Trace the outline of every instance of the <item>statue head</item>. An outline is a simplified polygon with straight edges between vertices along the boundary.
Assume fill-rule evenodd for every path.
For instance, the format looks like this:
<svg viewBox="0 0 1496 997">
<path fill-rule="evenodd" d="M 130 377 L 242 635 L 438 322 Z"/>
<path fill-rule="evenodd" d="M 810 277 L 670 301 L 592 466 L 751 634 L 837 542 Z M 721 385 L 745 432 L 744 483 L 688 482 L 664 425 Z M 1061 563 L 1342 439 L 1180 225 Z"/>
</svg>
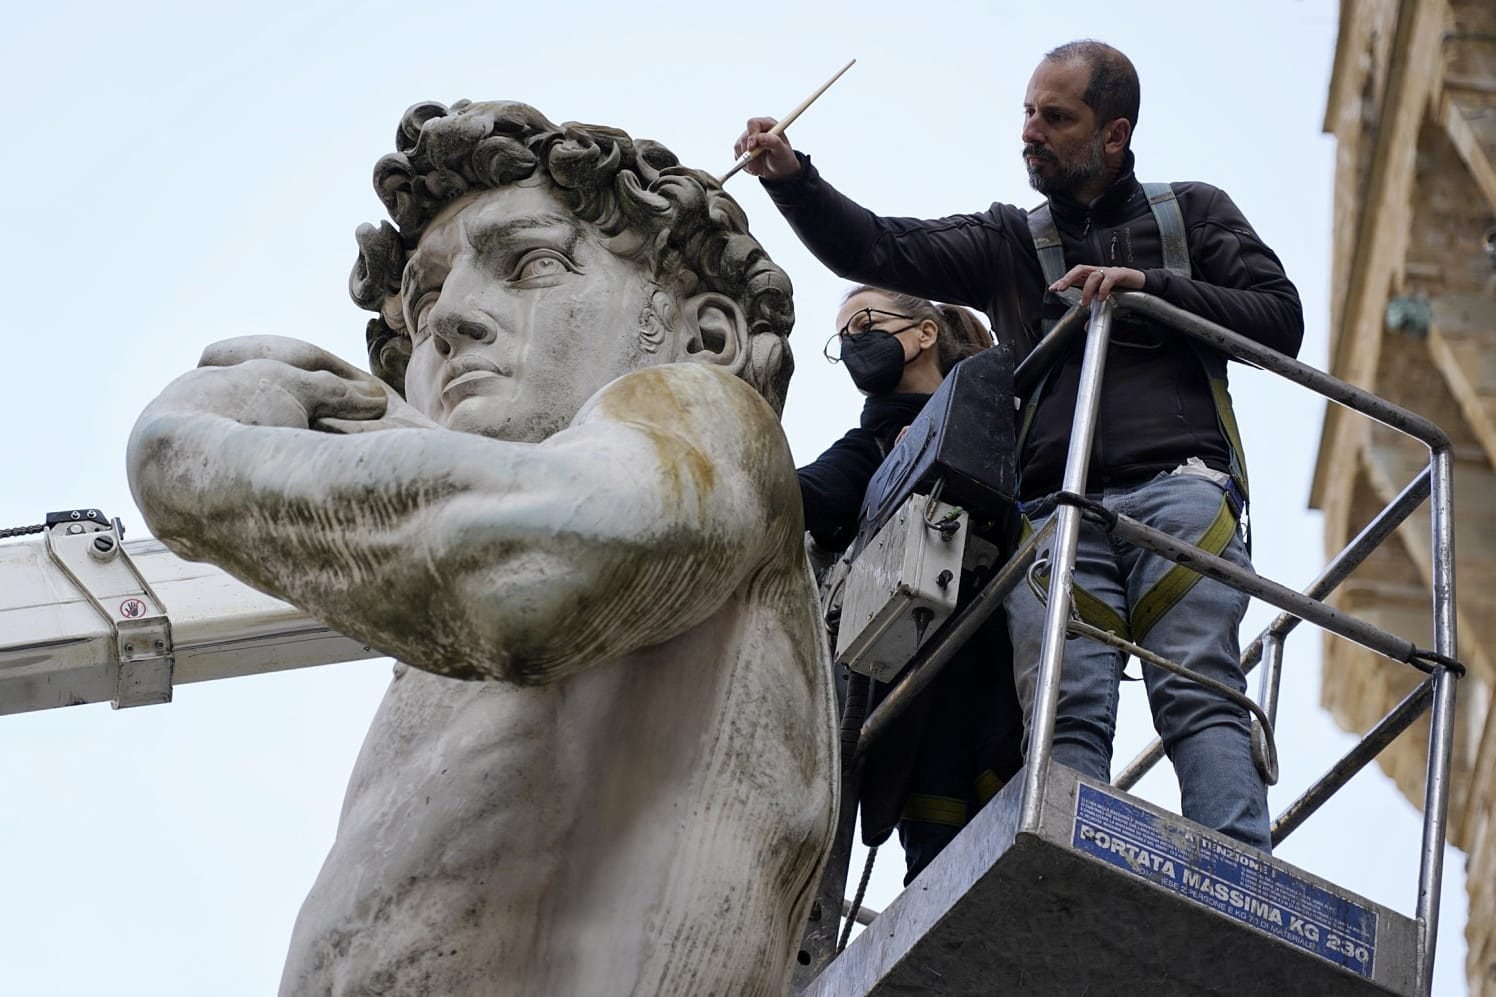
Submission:
<svg viewBox="0 0 1496 997">
<path fill-rule="evenodd" d="M 747 380 L 779 412 L 793 365 L 786 338 L 794 321 L 790 282 L 751 235 L 741 209 L 708 174 L 684 167 L 659 143 L 633 139 L 617 129 L 572 123 L 557 127 L 529 106 L 513 102 L 420 104 L 405 112 L 397 132 L 396 150 L 375 165 L 374 185 L 394 221 L 358 228 L 359 255 L 349 282 L 354 302 L 377 313 L 367 333 L 371 370 L 429 415 L 449 426 L 517 439 L 539 439 L 564 426 L 590 394 L 627 370 L 656 363 L 690 361 L 718 364 Z"/>
</svg>

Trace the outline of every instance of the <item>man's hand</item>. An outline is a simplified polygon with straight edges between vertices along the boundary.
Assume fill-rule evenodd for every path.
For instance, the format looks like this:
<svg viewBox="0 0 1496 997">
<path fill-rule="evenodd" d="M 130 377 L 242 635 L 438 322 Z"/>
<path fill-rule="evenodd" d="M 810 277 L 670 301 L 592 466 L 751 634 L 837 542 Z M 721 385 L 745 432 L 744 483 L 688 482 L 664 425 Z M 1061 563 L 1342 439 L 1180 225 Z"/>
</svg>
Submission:
<svg viewBox="0 0 1496 997">
<path fill-rule="evenodd" d="M 249 335 L 209 345 L 201 358 L 199 377 L 214 381 L 240 400 L 242 410 L 220 412 L 243 422 L 306 428 L 334 433 L 354 433 L 402 427 L 441 428 L 410 405 L 383 381 L 314 345 L 286 337 Z M 243 389 L 251 377 L 258 389 L 250 396 Z"/>
<path fill-rule="evenodd" d="M 1048 288 L 1056 293 L 1078 285 L 1082 288 L 1081 306 L 1089 305 L 1093 299 L 1105 301 L 1113 289 L 1142 290 L 1145 283 L 1145 276 L 1142 271 L 1123 267 L 1100 267 L 1088 265 L 1080 265 L 1073 268 Z"/>
<path fill-rule="evenodd" d="M 777 119 L 766 117 L 756 117 L 748 120 L 746 129 L 736 142 L 734 148 L 734 157 L 740 157 L 746 152 L 761 150 L 744 168 L 746 172 L 764 179 L 779 180 L 789 179 L 799 174 L 801 168 L 799 160 L 787 139 L 782 135 L 771 134 L 770 130 L 777 124 Z"/>
</svg>

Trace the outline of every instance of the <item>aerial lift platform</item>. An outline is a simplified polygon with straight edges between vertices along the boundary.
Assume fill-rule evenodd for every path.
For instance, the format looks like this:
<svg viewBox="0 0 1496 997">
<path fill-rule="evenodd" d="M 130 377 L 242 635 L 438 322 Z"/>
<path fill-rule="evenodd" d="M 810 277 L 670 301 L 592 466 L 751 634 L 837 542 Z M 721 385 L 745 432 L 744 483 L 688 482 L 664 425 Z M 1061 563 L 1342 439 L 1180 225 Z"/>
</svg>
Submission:
<svg viewBox="0 0 1496 997">
<path fill-rule="evenodd" d="M 1179 994 L 1429 995 L 1436 942 L 1456 686 L 1451 444 L 1438 428 L 1408 411 L 1147 295 L 1122 291 L 1087 311 L 1074 308 L 1012 376 L 1020 396 L 1079 334 L 1087 338 L 1064 490 L 1075 497 L 990 573 L 961 611 L 936 614 L 947 593 L 911 594 L 906 572 L 943 563 L 906 550 L 877 560 L 895 607 L 877 618 L 891 634 L 915 628 L 914 652 L 903 679 L 869 716 L 844 716 L 842 813 L 838 841 L 805 935 L 795 988 L 815 997 L 922 994 L 1164 995 Z M 1261 667 L 1253 750 L 1272 782 L 1278 765 L 1272 732 L 1284 641 L 1303 620 L 1427 673 L 1427 678 L 1272 825 L 1277 845 L 1416 719 L 1431 711 L 1429 762 L 1416 912 L 1409 918 L 1126 793 L 1163 753 L 1156 740 L 1107 787 L 1050 761 L 1063 643 L 1068 639 L 1105 639 L 1158 667 L 1176 667 L 1071 615 L 1070 584 L 1084 499 L 1086 470 L 1112 316 L 1120 309 L 1142 314 L 1248 363 L 1265 368 L 1421 441 L 1430 449 L 1430 464 L 1300 593 L 1121 516 L 1107 524 L 1116 536 L 1253 594 L 1283 612 L 1243 653 L 1243 670 Z M 1 534 L 42 533 L 41 542 L 0 543 L 0 715 L 108 700 L 117 708 L 168 702 L 175 684 L 377 656 L 377 652 L 209 567 L 180 560 L 153 539 L 125 542 L 121 525 L 94 509 L 53 514 L 44 525 Z M 1027 765 L 887 909 L 875 915 L 844 899 L 860 762 L 868 749 L 1017 584 L 1034 583 L 1036 560 L 1048 544 L 1048 612 Z M 1432 511 L 1434 649 L 1424 649 L 1329 607 L 1322 600 L 1428 499 Z M 938 549 L 967 526 L 962 509 L 938 500 L 959 498 L 953 476 L 912 459 L 903 536 Z M 851 918 L 868 925 L 849 945 Z M 932 574 L 937 590 L 949 585 L 945 568 Z"/>
<path fill-rule="evenodd" d="M 1074 307 L 1012 376 L 1015 398 L 1034 390 L 1049 365 L 1084 335 L 1084 355 L 1061 501 L 1054 516 L 984 580 L 977 594 L 919 647 L 901 681 L 869 716 L 844 718 L 843 810 L 839 838 L 804 945 L 798 979 L 806 995 L 1001 994 L 1180 994 L 1426 995 L 1430 992 L 1439 906 L 1456 683 L 1463 671 L 1455 655 L 1452 456 L 1448 436 L 1423 418 L 1149 295 L 1123 291 L 1087 310 Z M 1115 536 L 1264 600 L 1283 612 L 1242 654 L 1244 672 L 1261 665 L 1259 701 L 1242 703 L 1253 715 L 1253 752 L 1267 782 L 1277 782 L 1278 761 L 1273 734 L 1284 641 L 1303 620 L 1428 675 L 1421 684 L 1271 825 L 1276 846 L 1415 720 L 1432 710 L 1422 849 L 1415 917 L 1409 918 L 1126 793 L 1164 753 L 1157 740 L 1108 787 L 1050 762 L 1063 645 L 1068 638 L 1104 640 L 1155 667 L 1180 668 L 1072 614 L 1071 583 L 1080 518 L 1092 516 Z M 1084 499 L 1086 476 L 1112 319 L 1119 310 L 1137 313 L 1239 360 L 1261 367 L 1426 444 L 1430 462 L 1301 593 L 1123 516 L 1112 516 Z M 1028 582 L 1047 600 L 1048 610 L 1026 766 L 886 909 L 876 915 L 843 898 L 862 757 L 1015 587 Z M 1332 608 L 1321 601 L 1426 501 L 1430 499 L 1435 581 L 1432 597 L 1434 649 L 1424 649 Z M 900 467 L 906 485 L 892 500 L 942 509 L 969 472 L 958 449 L 949 462 L 899 453 L 900 443 L 883 467 Z M 883 589 L 918 628 L 922 579 L 909 569 L 896 578 L 885 572 Z M 863 611 L 855 555 L 839 626 L 862 626 L 866 618 L 893 632 L 891 611 Z M 838 660 L 882 679 L 889 670 L 853 661 L 867 641 L 838 635 Z M 925 512 L 927 546 L 948 543 L 962 531 L 933 532 L 950 514 Z M 817 919 L 829 909 L 867 925 L 851 944 L 834 917 Z M 881 566 L 896 560 L 880 549 L 866 561 Z M 924 563 L 906 554 L 902 566 Z"/>
<path fill-rule="evenodd" d="M 931 864 L 803 992 L 815 996 L 948 994 L 1137 995 L 1404 995 L 1418 993 L 1416 922 L 1142 801 L 1052 763 L 1045 774 L 1037 827 L 1021 831 L 1023 774 L 1008 784 Z"/>
</svg>

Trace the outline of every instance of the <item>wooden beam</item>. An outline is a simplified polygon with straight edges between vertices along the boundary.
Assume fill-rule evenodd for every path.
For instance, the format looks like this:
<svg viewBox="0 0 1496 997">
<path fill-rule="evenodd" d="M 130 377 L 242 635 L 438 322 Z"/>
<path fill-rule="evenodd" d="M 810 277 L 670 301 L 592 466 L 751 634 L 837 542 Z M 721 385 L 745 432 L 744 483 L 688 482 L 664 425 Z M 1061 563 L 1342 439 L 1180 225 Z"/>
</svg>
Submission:
<svg viewBox="0 0 1496 997">
<path fill-rule="evenodd" d="M 1484 295 L 1451 293 L 1436 296 L 1432 301 L 1433 315 L 1428 341 L 1429 353 L 1434 366 L 1442 375 L 1473 435 L 1479 442 L 1489 463 L 1496 467 L 1496 299 Z"/>
<path fill-rule="evenodd" d="M 1465 162 L 1473 179 L 1485 198 L 1489 207 L 1496 211 L 1496 169 L 1466 116 L 1462 100 L 1453 96 L 1447 86 L 1439 99 L 1439 118 L 1454 147 Z M 1496 100 L 1486 99 L 1484 111 L 1496 110 Z M 1496 83 L 1491 93 L 1496 94 Z"/>
<path fill-rule="evenodd" d="M 1423 124 L 1431 91 L 1438 86 L 1439 37 L 1447 12 L 1447 3 L 1404 0 L 1398 4 L 1396 28 L 1389 52 L 1387 76 L 1374 145 L 1370 151 L 1371 170 L 1362 201 L 1350 266 L 1345 269 L 1348 285 L 1339 328 L 1333 332 L 1329 371 L 1355 384 L 1373 389 L 1386 298 L 1405 257 L 1411 217 L 1410 192 L 1414 176 L 1419 132 Z M 1351 480 L 1358 441 L 1365 436 L 1351 428 L 1360 419 L 1347 419 L 1345 410 L 1333 405 L 1327 408 L 1310 500 L 1311 507 L 1323 509 L 1333 482 Z M 1327 515 L 1326 529 L 1331 545 L 1338 545 L 1349 525 Z M 1357 45 L 1358 39 L 1342 39 L 1341 44 Z"/>
</svg>

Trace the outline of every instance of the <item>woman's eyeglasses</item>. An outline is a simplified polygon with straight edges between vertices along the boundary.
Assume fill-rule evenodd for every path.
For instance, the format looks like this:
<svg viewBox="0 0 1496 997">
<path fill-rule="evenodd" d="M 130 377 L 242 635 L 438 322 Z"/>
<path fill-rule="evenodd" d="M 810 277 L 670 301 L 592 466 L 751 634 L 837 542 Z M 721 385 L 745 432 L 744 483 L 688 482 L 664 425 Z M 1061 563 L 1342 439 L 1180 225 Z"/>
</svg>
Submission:
<svg viewBox="0 0 1496 997">
<path fill-rule="evenodd" d="M 856 337 L 870 331 L 883 331 L 892 334 L 897 334 L 914 327 L 918 322 L 915 317 L 869 307 L 856 311 L 844 326 L 830 337 L 823 348 L 823 354 L 828 361 L 834 364 L 841 361 L 841 345 L 844 339 Z M 898 319 L 911 323 L 897 329 L 879 329 L 875 323 L 881 319 Z"/>
</svg>

